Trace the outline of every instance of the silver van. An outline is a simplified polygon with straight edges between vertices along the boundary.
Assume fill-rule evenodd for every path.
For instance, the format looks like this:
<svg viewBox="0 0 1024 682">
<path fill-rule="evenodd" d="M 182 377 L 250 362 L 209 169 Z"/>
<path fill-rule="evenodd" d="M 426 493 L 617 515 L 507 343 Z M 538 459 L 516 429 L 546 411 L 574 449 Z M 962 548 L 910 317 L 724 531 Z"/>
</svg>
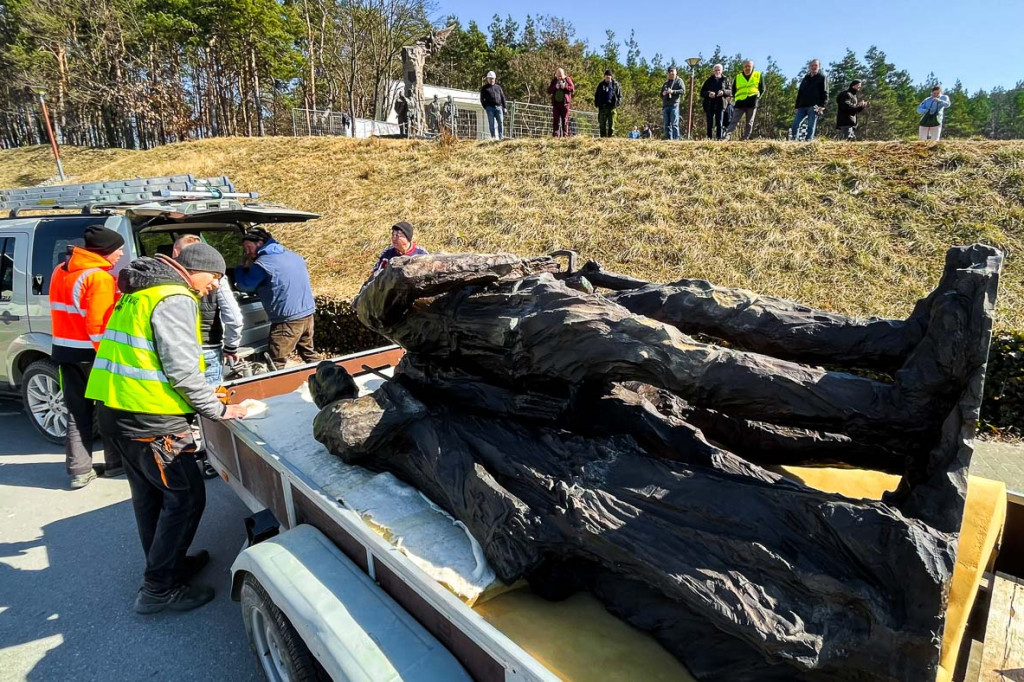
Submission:
<svg viewBox="0 0 1024 682">
<path fill-rule="evenodd" d="M 62 442 L 66 432 L 67 416 L 60 389 L 56 365 L 51 359 L 51 325 L 48 294 L 51 275 L 73 245 L 82 246 L 85 227 L 98 224 L 119 232 L 125 239 L 125 252 L 113 273 L 135 258 L 169 252 L 174 241 L 184 233 L 196 234 L 220 251 L 229 265 L 240 261 L 242 233 L 252 225 L 308 221 L 320 216 L 279 206 L 244 202 L 238 199 L 257 195 L 236 193 L 228 178 L 198 179 L 188 175 L 41 188 L 0 190 L 0 209 L 7 213 L 0 218 L 0 393 L 20 394 L 31 423 L 47 440 Z M 261 354 L 267 343 L 270 322 L 256 294 L 235 291 L 245 319 L 242 344 Z"/>
</svg>

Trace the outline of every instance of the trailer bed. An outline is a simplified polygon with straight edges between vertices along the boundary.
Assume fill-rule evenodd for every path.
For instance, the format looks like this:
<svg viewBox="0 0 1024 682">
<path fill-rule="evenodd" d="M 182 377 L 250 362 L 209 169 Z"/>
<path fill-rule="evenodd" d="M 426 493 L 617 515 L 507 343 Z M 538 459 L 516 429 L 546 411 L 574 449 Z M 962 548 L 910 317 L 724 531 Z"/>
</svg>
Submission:
<svg viewBox="0 0 1024 682">
<path fill-rule="evenodd" d="M 346 469 L 359 469 L 371 476 L 383 476 L 344 463 L 324 452 L 324 457 L 335 464 L 333 473 L 315 467 L 286 440 L 279 451 L 261 431 L 265 420 L 223 422 L 201 420 L 211 463 L 253 511 L 269 509 L 285 530 L 305 523 L 318 529 L 454 654 L 470 675 L 476 680 L 654 680 L 693 680 L 683 665 L 646 633 L 639 631 L 607 612 L 597 599 L 583 593 L 561 603 L 547 602 L 520 588 L 512 591 L 499 587 L 472 610 L 468 605 L 479 600 L 453 590 L 452 581 L 438 580 L 438 571 L 429 571 L 429 560 L 391 542 L 397 540 L 336 496 L 338 477 Z M 315 368 L 307 366 L 265 375 L 229 385 L 233 404 L 250 398 L 273 403 L 274 399 L 299 390 Z M 385 373 L 397 363 L 402 350 L 389 348 L 348 356 L 338 361 L 361 383 L 372 389 L 372 375 L 363 366 Z M 310 412 L 294 417 L 307 421 L 312 441 Z"/>
<path fill-rule="evenodd" d="M 212 463 L 252 510 L 269 509 L 286 530 L 305 523 L 316 528 L 451 651 L 474 680 L 692 680 L 684 667 L 651 637 L 614 617 L 592 596 L 580 593 L 561 603 L 548 602 L 523 589 L 509 590 L 494 580 L 479 547 L 462 527 L 437 543 L 463 543 L 461 567 L 441 566 L 429 543 L 383 531 L 388 523 L 375 524 L 372 517 L 385 518 L 389 506 L 402 507 L 404 492 L 364 517 L 346 499 L 338 480 L 356 470 L 369 477 L 384 476 L 342 462 L 322 449 L 318 467 L 303 459 L 296 441 L 281 441 L 276 449 L 258 422 L 214 422 L 203 419 L 203 430 Z M 1022 506 L 1014 504 L 983 503 L 984 515 L 973 509 L 981 501 L 1007 498 L 1004 486 L 971 478 L 964 527 L 969 536 L 961 539 L 938 680 L 974 678 L 964 673 L 973 652 L 971 632 L 988 620 L 987 578 L 1002 540 L 1003 519 L 1007 519 L 1008 545 L 1017 540 L 1013 520 Z M 878 497 L 899 479 L 857 470 L 792 469 L 787 473 L 815 487 L 853 497 Z M 274 399 L 300 389 L 316 367 L 306 366 L 241 381 L 231 386 L 231 402 Z M 374 374 L 391 370 L 402 356 L 401 348 L 391 347 L 347 356 L 338 360 L 360 383 L 372 382 Z M 285 401 L 287 414 L 308 424 L 307 439 L 312 442 L 312 404 L 300 410 Z M 453 519 L 435 508 L 451 531 L 455 528 Z"/>
</svg>

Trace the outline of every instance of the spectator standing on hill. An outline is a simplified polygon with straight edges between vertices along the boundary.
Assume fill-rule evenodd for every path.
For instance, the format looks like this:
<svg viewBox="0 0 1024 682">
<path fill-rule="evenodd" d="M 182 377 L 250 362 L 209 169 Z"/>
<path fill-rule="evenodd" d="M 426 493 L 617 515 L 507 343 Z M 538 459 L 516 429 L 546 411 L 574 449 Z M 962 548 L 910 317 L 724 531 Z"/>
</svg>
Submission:
<svg viewBox="0 0 1024 682">
<path fill-rule="evenodd" d="M 506 105 L 505 97 L 501 86 L 496 83 L 496 75 L 494 71 L 489 71 L 486 75 L 486 81 L 480 92 L 480 101 L 487 114 L 489 126 L 490 139 L 503 140 L 503 116 Z"/>
<path fill-rule="evenodd" d="M 679 122 L 679 103 L 682 96 L 685 92 L 685 84 L 677 75 L 676 67 L 672 66 L 668 69 L 666 81 L 663 85 L 661 91 L 663 118 L 664 139 L 671 140 L 676 140 L 680 139 Z"/>
<path fill-rule="evenodd" d="M 922 102 L 917 109 L 917 113 L 922 115 L 919 125 L 919 139 L 924 140 L 940 141 L 941 132 L 945 109 L 951 105 L 950 99 L 943 94 L 941 86 L 936 85 L 932 88 L 931 95 Z"/>
<path fill-rule="evenodd" d="M 548 87 L 548 92 L 551 97 L 553 121 L 553 137 L 569 137 L 569 122 L 572 97 L 575 90 L 575 86 L 572 79 L 566 75 L 564 69 L 558 68 Z"/>
<path fill-rule="evenodd" d="M 426 249 L 417 245 L 413 240 L 413 226 L 405 221 L 401 221 L 391 227 L 391 245 L 381 253 L 371 273 L 371 278 L 386 268 L 392 258 L 403 256 L 410 256 L 425 255 L 429 253 Z"/>
<path fill-rule="evenodd" d="M 836 125 L 842 139 L 855 141 L 855 129 L 857 125 L 857 115 L 868 106 L 868 101 L 858 101 L 858 94 L 863 86 L 861 80 L 855 79 L 851 83 L 848 89 L 842 92 L 837 98 L 838 108 Z"/>
<path fill-rule="evenodd" d="M 795 108 L 795 114 L 791 128 L 791 140 L 797 140 L 799 127 L 804 119 L 808 120 L 806 141 L 813 140 L 819 115 L 823 114 L 828 100 L 828 89 L 825 74 L 820 71 L 820 60 L 814 59 L 809 64 L 808 71 L 800 82 Z"/>
<path fill-rule="evenodd" d="M 724 107 L 722 120 L 724 129 L 728 131 L 730 125 L 735 116 L 735 109 L 732 96 L 726 98 L 726 102 Z M 723 138 L 728 139 L 727 131 Z"/>
<path fill-rule="evenodd" d="M 243 237 L 243 262 L 234 270 L 236 286 L 243 291 L 256 291 L 270 319 L 270 331 L 267 351 L 276 369 L 284 368 L 288 358 L 295 349 L 305 363 L 320 360 L 313 343 L 315 305 L 306 263 L 301 256 L 284 248 L 267 230 L 257 227 L 249 230 Z"/>
<path fill-rule="evenodd" d="M 741 121 L 745 116 L 745 125 L 741 139 L 749 139 L 752 135 L 758 102 L 758 98 L 764 93 L 764 82 L 761 72 L 755 70 L 753 60 L 745 60 L 742 66 L 742 70 L 736 77 L 733 89 L 733 95 L 735 111 L 726 133 L 729 140 Z"/>
<path fill-rule="evenodd" d="M 723 136 L 723 119 L 726 106 L 726 98 L 732 94 L 731 85 L 725 76 L 722 64 L 715 64 L 711 74 L 705 81 L 700 90 L 702 106 L 706 116 L 707 132 L 707 138 L 721 140 Z"/>
<path fill-rule="evenodd" d="M 107 322 L 118 296 L 117 287 L 111 271 L 123 254 L 124 238 L 116 232 L 95 224 L 84 229 L 84 247 L 73 247 L 67 259 L 54 270 L 50 280 L 49 297 L 52 332 L 52 360 L 57 363 L 67 416 L 65 444 L 66 469 L 71 478 L 70 486 L 73 490 L 83 488 L 96 478 L 92 460 L 95 402 L 86 398 L 86 387 Z M 106 451 L 105 476 L 119 475 L 123 469 L 118 453 Z"/>
<path fill-rule="evenodd" d="M 621 104 L 622 94 L 620 84 L 614 79 L 612 69 L 606 69 L 602 80 L 595 89 L 594 104 L 598 111 L 598 119 L 600 131 L 600 137 L 614 137 L 615 109 Z"/>
</svg>

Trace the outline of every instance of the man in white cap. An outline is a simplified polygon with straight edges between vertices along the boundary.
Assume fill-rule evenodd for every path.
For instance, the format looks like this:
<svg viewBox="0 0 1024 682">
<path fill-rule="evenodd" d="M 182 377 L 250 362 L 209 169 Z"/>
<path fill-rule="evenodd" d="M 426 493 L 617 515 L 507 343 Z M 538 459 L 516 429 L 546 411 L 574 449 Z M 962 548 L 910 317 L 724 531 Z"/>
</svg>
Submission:
<svg viewBox="0 0 1024 682">
<path fill-rule="evenodd" d="M 496 82 L 496 75 L 494 71 L 489 71 L 486 76 L 486 82 L 482 87 L 480 93 L 480 101 L 488 116 L 490 138 L 499 140 L 503 139 L 503 116 L 506 105 L 505 98 L 502 88 Z"/>
</svg>

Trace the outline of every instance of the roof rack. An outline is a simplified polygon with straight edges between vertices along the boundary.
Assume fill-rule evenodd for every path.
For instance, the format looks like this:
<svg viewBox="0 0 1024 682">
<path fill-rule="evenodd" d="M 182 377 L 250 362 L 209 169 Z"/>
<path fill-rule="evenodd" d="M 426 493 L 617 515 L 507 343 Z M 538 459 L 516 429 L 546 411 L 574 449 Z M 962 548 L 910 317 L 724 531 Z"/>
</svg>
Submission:
<svg viewBox="0 0 1024 682">
<path fill-rule="evenodd" d="M 237 192 L 234 185 L 226 176 L 202 178 L 187 174 L 180 175 L 41 187 L 10 189 L 0 189 L 0 210 L 10 210 L 13 216 L 16 211 L 27 209 L 59 209 L 131 206 L 169 200 L 181 201 L 207 199 L 258 199 L 258 194 L 254 192 Z"/>
</svg>

